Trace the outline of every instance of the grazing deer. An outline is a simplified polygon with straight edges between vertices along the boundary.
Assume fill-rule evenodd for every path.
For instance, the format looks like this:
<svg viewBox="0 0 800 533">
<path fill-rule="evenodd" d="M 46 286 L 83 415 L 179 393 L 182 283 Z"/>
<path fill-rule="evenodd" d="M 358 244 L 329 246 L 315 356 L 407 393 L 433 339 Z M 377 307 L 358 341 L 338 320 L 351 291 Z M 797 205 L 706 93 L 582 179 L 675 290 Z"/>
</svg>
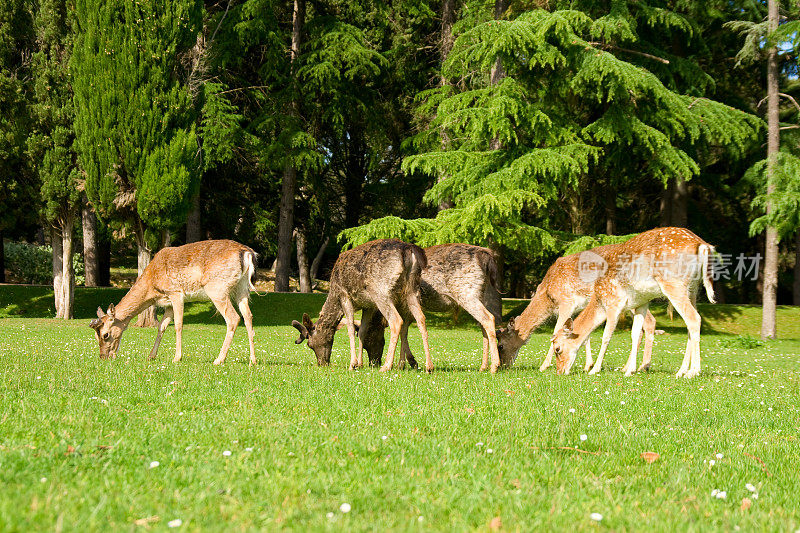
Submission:
<svg viewBox="0 0 800 533">
<path fill-rule="evenodd" d="M 457 311 L 462 307 L 481 325 L 483 336 L 483 356 L 480 371 L 488 369 L 491 356 L 491 373 L 496 372 L 500 366 L 510 366 L 510 360 L 503 360 L 498 352 L 494 326 L 499 323 L 501 315 L 501 297 L 497 287 L 497 264 L 493 252 L 486 248 L 465 244 L 447 244 L 429 247 L 425 249 L 429 267 L 422 272 L 421 285 L 421 303 L 425 311 Z M 384 331 L 386 324 L 382 314 L 365 309 L 359 329 L 359 336 L 372 364 L 380 362 L 384 345 Z M 401 335 L 401 366 L 406 359 L 412 367 L 416 367 L 416 361 L 411 353 L 407 338 L 408 326 L 405 320 Z"/>
<path fill-rule="evenodd" d="M 630 356 L 623 370 L 628 377 L 636 369 L 636 347 L 650 301 L 664 295 L 685 321 L 689 335 L 683 362 L 675 377 L 692 378 L 700 373 L 700 360 L 699 341 L 701 319 L 696 307 L 696 298 L 701 279 L 709 301 L 714 302 L 714 293 L 709 271 L 710 256 L 714 248 L 687 229 L 666 227 L 647 231 L 618 246 L 604 256 L 605 269 L 595 282 L 592 296 L 588 304 L 575 320 L 568 319 L 552 339 L 553 349 L 556 356 L 558 373 L 567 374 L 574 362 L 577 351 L 592 331 L 605 321 L 603 343 L 591 373 L 600 371 L 607 346 L 621 313 L 626 310 L 635 310 L 631 336 L 634 341 Z"/>
<path fill-rule="evenodd" d="M 525 310 L 518 316 L 510 320 L 505 328 L 500 329 L 497 333 L 498 346 L 501 359 L 515 361 L 521 348 L 528 342 L 532 332 L 553 314 L 558 314 L 553 334 L 558 332 L 572 315 L 586 306 L 591 296 L 597 273 L 593 271 L 583 272 L 581 268 L 587 259 L 589 264 L 596 264 L 590 259 L 603 258 L 617 248 L 620 244 L 612 244 L 594 248 L 587 252 L 576 253 L 559 258 L 550 267 Z M 648 311 L 645 316 L 644 324 L 645 336 L 644 361 L 639 371 L 649 369 L 656 324 L 654 316 Z M 589 338 L 585 343 L 586 356 L 585 371 L 589 372 L 593 363 Z M 544 371 L 551 365 L 554 349 L 552 343 L 539 370 Z"/>
<path fill-rule="evenodd" d="M 390 330 L 390 344 L 386 363 L 381 368 L 381 372 L 391 370 L 394 360 L 394 354 L 401 331 L 406 323 L 397 308 L 407 309 L 416 321 L 421 332 L 426 359 L 426 371 L 431 372 L 433 368 L 429 347 L 425 318 L 420 302 L 420 283 L 421 273 L 427 266 L 426 254 L 420 247 L 394 239 L 372 241 L 356 247 L 341 254 L 334 265 L 331 275 L 329 293 L 316 323 L 312 322 L 307 314 L 303 313 L 303 322 L 293 321 L 292 325 L 300 332 L 300 337 L 295 341 L 298 345 L 307 339 L 309 348 L 315 352 L 318 365 L 328 365 L 335 333 L 338 324 L 343 318 L 349 335 L 351 358 L 349 366 L 351 370 L 362 366 L 362 345 L 356 350 L 356 340 L 354 314 L 357 309 L 363 309 L 367 313 L 379 311 L 387 320 Z"/>
<path fill-rule="evenodd" d="M 255 290 L 251 281 L 254 275 L 257 254 L 248 247 L 230 240 L 208 240 L 160 250 L 128 292 L 115 307 L 112 303 L 105 314 L 98 306 L 97 316 L 90 325 L 95 331 L 102 359 L 116 357 L 122 335 L 132 318 L 153 304 L 165 307 L 165 312 L 159 324 L 155 343 L 149 355 L 150 359 L 155 359 L 163 333 L 174 316 L 176 335 L 176 352 L 172 362 L 179 362 L 182 358 L 182 327 L 185 301 L 211 300 L 226 322 L 227 332 L 215 365 L 224 363 L 240 318 L 233 308 L 231 300 L 237 304 L 244 319 L 248 334 L 251 364 L 256 364 L 252 315 L 249 305 L 249 291 Z"/>
</svg>

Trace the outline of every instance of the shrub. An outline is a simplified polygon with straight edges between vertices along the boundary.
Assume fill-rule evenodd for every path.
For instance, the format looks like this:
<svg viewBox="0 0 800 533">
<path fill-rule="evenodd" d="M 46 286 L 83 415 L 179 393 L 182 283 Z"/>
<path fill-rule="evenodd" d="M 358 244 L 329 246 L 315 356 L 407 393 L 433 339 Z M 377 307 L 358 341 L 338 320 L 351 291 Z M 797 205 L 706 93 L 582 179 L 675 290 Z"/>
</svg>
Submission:
<svg viewBox="0 0 800 533">
<path fill-rule="evenodd" d="M 52 284 L 52 248 L 48 246 L 40 246 L 26 243 L 4 242 L 6 268 L 13 276 L 30 284 Z M 73 263 L 76 279 L 76 284 L 83 284 L 85 280 L 83 257 L 79 254 L 73 254 Z"/>
<path fill-rule="evenodd" d="M 764 345 L 764 341 L 749 334 L 745 334 L 723 339 L 720 343 L 721 347 L 731 348 L 754 349 Z"/>
</svg>

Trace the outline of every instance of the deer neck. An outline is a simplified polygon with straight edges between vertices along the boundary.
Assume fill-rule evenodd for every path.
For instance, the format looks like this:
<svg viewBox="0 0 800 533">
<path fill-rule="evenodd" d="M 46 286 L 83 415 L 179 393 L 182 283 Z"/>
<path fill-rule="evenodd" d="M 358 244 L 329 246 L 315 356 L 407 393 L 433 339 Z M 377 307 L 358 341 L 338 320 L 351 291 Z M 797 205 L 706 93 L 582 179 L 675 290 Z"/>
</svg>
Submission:
<svg viewBox="0 0 800 533">
<path fill-rule="evenodd" d="M 574 341 L 578 348 L 583 345 L 586 340 L 593 331 L 606 320 L 607 316 L 604 308 L 595 297 L 592 297 L 586 307 L 575 319 L 573 325 L 573 331 L 577 336 Z"/>
<path fill-rule="evenodd" d="M 137 280 L 128 292 L 117 305 L 115 309 L 114 317 L 126 325 L 137 315 L 149 307 L 155 302 L 156 298 L 152 296 L 151 285 L 146 279 L 145 272 Z"/>
<path fill-rule="evenodd" d="M 341 304 L 340 298 L 332 293 L 329 294 L 320 312 L 319 318 L 315 325 L 315 329 L 335 331 L 336 328 L 344 315 Z"/>
<path fill-rule="evenodd" d="M 543 286 L 540 286 L 525 309 L 515 320 L 515 328 L 523 341 L 527 342 L 533 331 L 552 315 L 555 307 L 552 301 L 547 294 L 547 290 Z"/>
</svg>

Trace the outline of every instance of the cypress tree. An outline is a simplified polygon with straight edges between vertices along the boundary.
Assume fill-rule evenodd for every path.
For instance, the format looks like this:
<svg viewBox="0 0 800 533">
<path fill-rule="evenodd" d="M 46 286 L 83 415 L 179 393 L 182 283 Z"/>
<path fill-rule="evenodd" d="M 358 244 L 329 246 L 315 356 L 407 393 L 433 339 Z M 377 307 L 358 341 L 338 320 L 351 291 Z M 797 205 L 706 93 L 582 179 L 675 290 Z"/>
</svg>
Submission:
<svg viewBox="0 0 800 533">
<path fill-rule="evenodd" d="M 140 275 L 149 262 L 152 251 L 162 239 L 164 233 L 183 224 L 199 184 L 198 140 L 195 130 L 196 112 L 181 63 L 182 55 L 195 44 L 202 20 L 202 3 L 196 0 L 142 0 L 135 2 L 120 0 L 77 0 L 77 32 L 71 65 L 74 79 L 76 144 L 82 168 L 86 171 L 86 194 L 101 216 L 116 220 L 135 235 Z M 154 325 L 154 314 L 152 310 L 140 316 L 138 325 Z"/>
</svg>

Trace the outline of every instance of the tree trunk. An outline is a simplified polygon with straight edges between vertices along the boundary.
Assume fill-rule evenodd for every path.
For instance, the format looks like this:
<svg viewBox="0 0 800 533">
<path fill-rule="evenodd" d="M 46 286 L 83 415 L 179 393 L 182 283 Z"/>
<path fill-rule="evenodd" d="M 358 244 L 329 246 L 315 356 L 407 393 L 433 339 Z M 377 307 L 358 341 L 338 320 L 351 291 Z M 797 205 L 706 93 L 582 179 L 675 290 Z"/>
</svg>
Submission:
<svg viewBox="0 0 800 533">
<path fill-rule="evenodd" d="M 800 231 L 799 229 L 796 235 L 795 252 L 794 278 L 793 285 L 793 304 L 796 306 L 800 306 Z"/>
<path fill-rule="evenodd" d="M 82 213 L 82 223 L 85 281 L 85 287 L 95 287 L 99 286 L 99 270 L 97 242 L 97 219 L 94 210 L 88 202 L 84 202 Z"/>
<path fill-rule="evenodd" d="M 310 274 L 306 250 L 307 247 L 305 233 L 302 228 L 296 228 L 296 243 L 297 257 L 299 272 L 299 292 L 304 293 L 311 293 L 312 291 L 310 279 Z"/>
<path fill-rule="evenodd" d="M 679 227 L 687 227 L 688 219 L 687 211 L 688 195 L 688 187 L 686 179 L 680 175 L 675 180 L 671 205 L 672 209 L 670 226 Z"/>
<path fill-rule="evenodd" d="M 63 280 L 63 240 L 59 229 L 52 227 L 51 232 L 52 264 L 53 284 L 54 293 L 55 313 L 55 318 L 61 318 L 63 307 L 63 290 L 62 286 Z"/>
<path fill-rule="evenodd" d="M 102 231 L 98 231 L 98 248 L 97 246 L 98 256 L 97 260 L 98 266 L 98 285 L 101 286 L 106 287 L 111 285 L 110 278 L 111 248 L 110 237 L 105 229 Z"/>
<path fill-rule="evenodd" d="M 4 231 L 0 230 L 0 283 L 6 283 L 5 268 L 5 262 L 4 243 L 4 239 L 3 232 Z"/>
<path fill-rule="evenodd" d="M 73 261 L 73 231 L 74 219 L 72 214 L 63 221 L 61 232 L 62 236 L 62 259 L 61 264 L 62 268 L 61 285 L 62 294 L 61 305 L 61 312 L 59 318 L 68 319 L 73 319 L 73 308 L 75 279 Z"/>
<path fill-rule="evenodd" d="M 776 310 L 778 267 L 778 241 L 777 230 L 773 227 L 767 227 L 766 237 L 763 285 L 761 338 L 766 339 L 776 339 Z M 780 146 L 779 125 L 779 73 L 777 57 L 777 49 L 774 45 L 768 51 L 767 77 L 768 121 L 767 186 L 768 195 L 774 192 L 774 179 L 776 160 Z M 778 0 L 768 0 L 768 30 L 771 34 L 778 26 Z M 766 211 L 768 215 L 772 212 L 772 203 L 768 201 Z"/>
<path fill-rule="evenodd" d="M 329 237 L 326 236 L 321 245 L 311 265 L 310 270 L 309 277 L 313 286 L 314 281 L 317 277 L 318 271 L 326 249 L 327 245 L 329 241 Z"/>
<path fill-rule="evenodd" d="M 284 170 L 282 184 L 278 234 L 278 247 L 275 265 L 275 292 L 289 292 L 289 276 L 292 247 L 292 243 L 294 199 L 296 183 L 297 171 L 292 162 L 288 162 Z M 294 0 L 293 13 L 293 24 L 291 50 L 291 60 L 293 75 L 300 52 L 302 27 L 304 22 L 305 12 L 305 0 Z M 299 115 L 299 103 L 293 99 L 290 111 L 295 117 Z"/>
<path fill-rule="evenodd" d="M 613 235 L 616 231 L 616 192 L 611 185 L 610 180 L 608 180 L 607 187 L 605 194 L 605 213 L 606 217 L 605 232 L 608 235 Z"/>
<path fill-rule="evenodd" d="M 138 276 L 140 277 L 150 262 L 152 252 L 149 248 L 146 243 L 143 226 L 140 220 L 136 222 L 137 227 L 135 234 L 137 249 L 137 256 Z M 139 314 L 136 324 L 137 327 L 154 327 L 157 325 L 156 320 L 155 306 L 151 306 Z"/>
<path fill-rule="evenodd" d="M 663 227 L 667 227 L 672 226 L 673 197 L 674 193 L 674 182 L 671 178 L 667 183 L 662 193 L 660 205 L 660 225 Z"/>
<path fill-rule="evenodd" d="M 186 230 L 186 243 L 196 242 L 202 240 L 201 210 L 200 207 L 200 194 L 199 193 L 192 199 L 192 206 L 187 219 Z"/>
</svg>

